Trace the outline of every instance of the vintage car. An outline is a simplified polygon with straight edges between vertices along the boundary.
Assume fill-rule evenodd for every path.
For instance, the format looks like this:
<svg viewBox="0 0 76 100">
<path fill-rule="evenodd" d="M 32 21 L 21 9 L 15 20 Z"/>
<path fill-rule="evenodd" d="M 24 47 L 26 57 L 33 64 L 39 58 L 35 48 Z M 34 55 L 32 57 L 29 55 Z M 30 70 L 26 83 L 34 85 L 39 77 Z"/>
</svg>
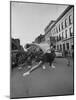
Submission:
<svg viewBox="0 0 76 100">
<path fill-rule="evenodd" d="M 61 51 L 55 50 L 56 57 L 63 57 L 63 55 Z"/>
</svg>

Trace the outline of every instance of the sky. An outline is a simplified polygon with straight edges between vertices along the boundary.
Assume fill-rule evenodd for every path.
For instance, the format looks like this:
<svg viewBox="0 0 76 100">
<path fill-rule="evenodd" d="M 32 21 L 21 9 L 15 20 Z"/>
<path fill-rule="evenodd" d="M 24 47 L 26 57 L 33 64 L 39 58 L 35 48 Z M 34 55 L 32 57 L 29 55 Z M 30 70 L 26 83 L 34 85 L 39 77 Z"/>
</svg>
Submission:
<svg viewBox="0 0 76 100">
<path fill-rule="evenodd" d="M 49 4 L 45 4 L 29 3 L 24 3 L 16 2 L 12 2 L 11 5 L 11 34 L 12 38 L 19 38 L 20 40 L 20 44 L 24 46 L 26 43 L 30 43 L 35 40 L 35 38 L 41 34 L 44 34 L 45 33 L 44 30 L 47 25 L 48 25 L 51 20 L 56 20 L 67 7 L 67 5 L 61 5 Z"/>
</svg>

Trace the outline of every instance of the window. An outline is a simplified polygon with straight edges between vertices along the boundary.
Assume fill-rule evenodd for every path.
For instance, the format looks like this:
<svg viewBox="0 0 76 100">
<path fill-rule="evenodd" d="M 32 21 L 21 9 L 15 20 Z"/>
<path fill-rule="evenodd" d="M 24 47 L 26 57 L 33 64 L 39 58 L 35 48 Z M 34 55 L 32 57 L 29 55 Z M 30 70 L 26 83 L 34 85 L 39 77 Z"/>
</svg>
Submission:
<svg viewBox="0 0 76 100">
<path fill-rule="evenodd" d="M 59 25 L 59 33 L 60 31 L 60 23 Z"/>
<path fill-rule="evenodd" d="M 74 45 L 71 45 L 71 50 L 74 50 Z"/>
<path fill-rule="evenodd" d="M 69 50 L 69 43 L 66 43 L 67 50 Z"/>
<path fill-rule="evenodd" d="M 62 52 L 62 45 L 60 43 L 60 49 Z"/>
<path fill-rule="evenodd" d="M 63 21 L 61 24 L 62 29 L 63 31 Z"/>
<path fill-rule="evenodd" d="M 69 28 L 70 38 L 73 34 L 72 33 L 72 27 Z"/>
<path fill-rule="evenodd" d="M 65 49 L 65 44 L 63 44 L 63 52 Z"/>
<path fill-rule="evenodd" d="M 72 24 L 72 16 L 70 14 L 69 19 L 69 25 Z"/>
<path fill-rule="evenodd" d="M 57 50 L 59 50 L 59 45 L 57 45 Z"/>
<path fill-rule="evenodd" d="M 55 28 L 54 30 L 54 35 L 55 33 Z"/>
<path fill-rule="evenodd" d="M 67 30 L 65 30 L 65 36 L 67 39 Z"/>
<path fill-rule="evenodd" d="M 65 19 L 65 29 L 67 26 L 67 19 Z"/>
<path fill-rule="evenodd" d="M 61 40 L 61 37 L 59 33 L 59 40 Z"/>
<path fill-rule="evenodd" d="M 58 30 L 56 26 L 56 31 L 58 34 Z"/>
<path fill-rule="evenodd" d="M 62 33 L 62 39 L 64 39 L 63 32 Z"/>
<path fill-rule="evenodd" d="M 57 37 L 57 42 L 59 39 L 57 35 Z"/>
</svg>

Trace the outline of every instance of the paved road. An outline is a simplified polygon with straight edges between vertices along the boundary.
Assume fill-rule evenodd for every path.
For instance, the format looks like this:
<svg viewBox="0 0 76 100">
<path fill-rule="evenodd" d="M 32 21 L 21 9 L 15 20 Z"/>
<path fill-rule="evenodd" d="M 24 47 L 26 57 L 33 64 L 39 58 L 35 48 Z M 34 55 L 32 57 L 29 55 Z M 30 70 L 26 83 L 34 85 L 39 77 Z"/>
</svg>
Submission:
<svg viewBox="0 0 76 100">
<path fill-rule="evenodd" d="M 27 69 L 18 70 L 16 67 L 11 74 L 12 74 L 11 77 L 11 96 L 12 98 L 17 97 L 24 97 L 39 96 L 44 96 L 51 95 L 49 96 L 56 95 L 62 95 L 73 94 L 73 62 L 71 59 L 71 65 L 69 68 L 67 65 L 67 60 L 63 58 L 56 58 L 54 65 L 57 67 L 54 69 L 50 68 L 47 64 L 46 67 L 47 67 L 44 71 L 41 67 L 32 72 L 29 76 L 23 77 L 22 75 L 26 70 Z"/>
</svg>

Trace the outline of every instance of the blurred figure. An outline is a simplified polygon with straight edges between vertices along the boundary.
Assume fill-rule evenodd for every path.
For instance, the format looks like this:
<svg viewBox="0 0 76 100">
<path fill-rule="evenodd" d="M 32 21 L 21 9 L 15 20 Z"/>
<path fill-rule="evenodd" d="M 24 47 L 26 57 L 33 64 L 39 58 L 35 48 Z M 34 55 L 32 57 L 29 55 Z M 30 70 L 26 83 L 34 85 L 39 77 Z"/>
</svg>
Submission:
<svg viewBox="0 0 76 100">
<path fill-rule="evenodd" d="M 68 48 L 66 56 L 67 58 L 67 65 L 70 66 L 70 52 Z"/>
<path fill-rule="evenodd" d="M 53 65 L 53 61 L 54 61 L 56 56 L 55 51 L 55 46 L 52 46 L 51 49 L 51 56 L 50 54 L 52 62 L 51 67 L 54 68 L 56 67 Z"/>
<path fill-rule="evenodd" d="M 74 44 L 72 47 L 72 58 L 74 61 Z"/>
<path fill-rule="evenodd" d="M 39 60 L 39 63 L 31 68 L 31 69 L 23 74 L 23 76 L 29 75 L 30 73 L 39 67 L 43 66 L 43 69 L 47 68 L 45 67 L 45 63 L 49 63 L 49 64 L 52 68 L 56 68 L 55 67 L 53 64 L 53 62 L 55 58 L 55 46 L 51 45 L 50 44 L 50 48 L 51 49 L 47 50 L 47 52 L 43 54 L 41 58 L 37 59 Z"/>
</svg>

